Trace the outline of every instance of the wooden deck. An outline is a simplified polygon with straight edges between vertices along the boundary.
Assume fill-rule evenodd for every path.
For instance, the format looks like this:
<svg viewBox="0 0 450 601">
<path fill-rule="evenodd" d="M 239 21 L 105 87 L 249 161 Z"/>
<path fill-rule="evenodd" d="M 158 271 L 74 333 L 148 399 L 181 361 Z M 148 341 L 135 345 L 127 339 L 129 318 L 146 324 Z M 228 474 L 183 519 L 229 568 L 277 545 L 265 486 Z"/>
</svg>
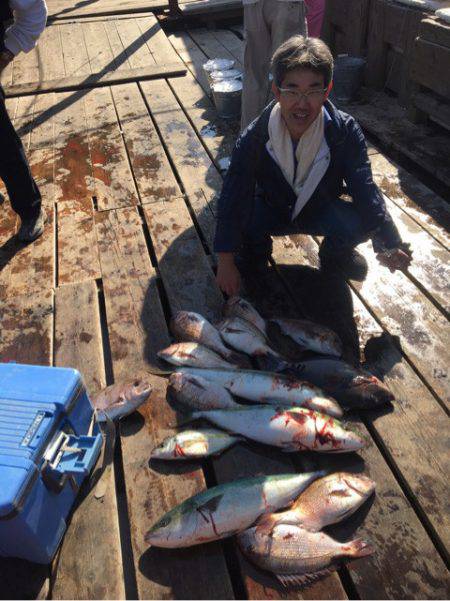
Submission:
<svg viewBox="0 0 450 601">
<path fill-rule="evenodd" d="M 365 283 L 349 285 L 336 278 L 324 279 L 317 267 L 318 241 L 302 235 L 275 239 L 272 267 L 264 279 L 245 281 L 246 295 L 265 316 L 305 316 L 334 327 L 345 341 L 347 356 L 365 359 L 398 397 L 391 412 L 361 416 L 361 426 L 370 444 L 362 453 L 329 457 L 306 454 L 288 455 L 263 449 L 255 444 L 241 445 L 208 462 L 170 467 L 148 465 L 151 447 L 172 432 L 173 413 L 165 399 L 166 379 L 151 375 L 153 391 L 149 404 L 122 422 L 113 466 L 103 475 L 106 492 L 100 499 L 91 492 L 74 513 L 60 551 L 50 568 L 16 560 L 0 560 L 0 579 L 3 598 L 276 599 L 437 599 L 448 598 L 449 500 L 448 374 L 449 358 L 448 298 L 450 209 L 444 200 L 373 147 L 369 148 L 375 178 L 404 237 L 414 248 L 414 262 L 408 274 L 392 274 L 378 265 L 368 244 L 361 246 L 371 268 Z M 49 222 L 43 237 L 25 248 L 12 237 L 19 224 L 7 201 L 2 208 L 0 235 L 0 360 L 76 367 L 81 371 L 91 394 L 106 384 L 146 370 L 160 348 L 169 343 L 168 320 L 176 309 L 196 310 L 211 319 L 219 317 L 223 298 L 215 283 L 211 247 L 223 164 L 230 155 L 238 125 L 219 120 L 208 96 L 201 66 L 208 57 L 229 56 L 242 61 L 242 40 L 230 30 L 193 30 L 158 36 L 158 43 L 142 42 L 136 29 L 125 40 L 117 23 L 101 22 L 109 41 L 74 48 L 70 70 L 92 73 L 122 56 L 125 48 L 135 44 L 125 57 L 130 68 L 149 60 L 159 64 L 185 61 L 187 76 L 9 99 L 8 104 L 42 192 Z M 362 535 L 376 546 L 376 555 L 360 560 L 306 589 L 285 593 L 272 578 L 254 569 L 242 558 L 232 540 L 175 551 L 145 547 L 143 536 L 152 523 L 168 509 L 207 486 L 245 476 L 302 470 L 316 466 L 365 472 L 377 481 L 377 493 L 372 505 L 332 531 L 335 536 Z M 39 68 L 46 69 L 57 63 L 43 43 Z"/>
</svg>

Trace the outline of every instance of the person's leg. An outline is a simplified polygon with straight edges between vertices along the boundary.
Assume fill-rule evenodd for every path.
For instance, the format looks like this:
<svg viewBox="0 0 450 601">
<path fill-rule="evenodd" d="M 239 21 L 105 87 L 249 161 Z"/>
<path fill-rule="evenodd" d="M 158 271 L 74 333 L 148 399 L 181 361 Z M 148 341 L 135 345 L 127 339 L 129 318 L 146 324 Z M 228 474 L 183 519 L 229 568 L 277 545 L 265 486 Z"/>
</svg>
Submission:
<svg viewBox="0 0 450 601">
<path fill-rule="evenodd" d="M 336 199 L 320 210 L 317 215 L 306 219 L 300 214 L 287 230 L 279 233 L 300 233 L 323 236 L 324 238 L 320 247 L 319 254 L 322 270 L 327 271 L 339 270 L 350 279 L 363 280 L 367 274 L 367 264 L 365 260 L 355 249 L 357 245 L 369 239 L 371 232 L 365 228 L 362 221 L 353 204 L 340 199 Z"/>
<path fill-rule="evenodd" d="M 325 0 L 306 0 L 307 16 L 308 35 L 311 37 L 321 38 L 320 37 L 324 18 L 325 8 Z"/>
<path fill-rule="evenodd" d="M 294 35 L 300 34 L 306 36 L 307 34 L 306 13 L 306 9 L 304 0 L 290 2 L 283 0 L 266 0 L 264 13 L 266 21 L 269 23 L 271 38 L 271 55 L 285 41 Z"/>
<path fill-rule="evenodd" d="M 0 87 L 0 177 L 5 183 L 13 210 L 24 220 L 33 220 L 39 216 L 41 209 L 41 196 L 30 170 L 21 141 L 12 124 L 6 109 L 3 93 Z"/>
<path fill-rule="evenodd" d="M 263 16 L 263 11 L 265 0 L 260 0 L 256 4 L 244 5 L 245 52 L 244 57 L 244 71 L 242 101 L 241 130 L 245 129 L 260 113 L 265 106 L 268 98 L 269 83 L 268 79 L 271 48 L 270 36 L 268 28 Z"/>
</svg>

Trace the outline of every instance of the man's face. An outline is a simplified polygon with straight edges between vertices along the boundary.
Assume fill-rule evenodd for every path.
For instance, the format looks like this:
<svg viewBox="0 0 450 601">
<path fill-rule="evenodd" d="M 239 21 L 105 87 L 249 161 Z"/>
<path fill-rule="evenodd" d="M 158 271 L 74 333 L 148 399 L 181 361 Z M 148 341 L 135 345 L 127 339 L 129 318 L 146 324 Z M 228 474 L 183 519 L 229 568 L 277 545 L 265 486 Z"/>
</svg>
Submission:
<svg viewBox="0 0 450 601">
<path fill-rule="evenodd" d="M 285 121 L 291 136 L 294 140 L 298 140 L 314 121 L 319 114 L 331 88 L 324 92 L 325 84 L 323 75 L 314 72 L 308 69 L 297 69 L 287 73 L 284 78 L 279 89 L 273 82 L 272 88 L 274 95 L 280 105 L 282 115 Z M 295 92 L 300 92 L 303 94 L 308 94 L 308 97 L 302 96 L 299 97 Z"/>
</svg>

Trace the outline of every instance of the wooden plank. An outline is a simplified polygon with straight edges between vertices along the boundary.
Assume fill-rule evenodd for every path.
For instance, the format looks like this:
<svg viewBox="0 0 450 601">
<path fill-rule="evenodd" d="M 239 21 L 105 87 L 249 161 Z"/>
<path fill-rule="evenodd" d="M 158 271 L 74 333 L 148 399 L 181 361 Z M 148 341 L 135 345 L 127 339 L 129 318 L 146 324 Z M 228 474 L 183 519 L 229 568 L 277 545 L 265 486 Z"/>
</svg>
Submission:
<svg viewBox="0 0 450 601">
<path fill-rule="evenodd" d="M 159 11 L 167 8 L 168 4 L 167 0 L 152 0 L 148 1 L 140 0 L 122 0 L 119 7 L 114 1 L 98 0 L 93 0 L 87 4 L 77 4 L 74 6 L 68 6 L 64 0 L 49 0 L 48 4 L 49 14 L 49 22 L 58 19 L 72 19 L 75 17 L 81 17 L 94 16 L 102 17 L 110 15 Z M 190 0 L 184 0 L 185 3 Z"/>
<path fill-rule="evenodd" d="M 159 271 L 163 280 L 166 293 L 173 312 L 190 307 L 189 310 L 201 313 L 210 321 L 215 322 L 221 318 L 221 309 L 223 302 L 223 297 L 216 285 L 214 275 L 208 262 L 183 198 L 166 202 L 162 201 L 144 207 L 144 213 L 154 245 Z"/>
<path fill-rule="evenodd" d="M 190 202 L 199 222 L 207 243 L 211 249 L 214 235 L 214 215 L 216 199 L 221 189 L 222 180 L 171 91 L 166 82 L 145 82 L 140 85 L 144 95 L 163 138 L 170 152 L 170 156 L 182 182 L 185 190 L 188 194 Z"/>
<path fill-rule="evenodd" d="M 236 68 L 243 69 L 244 61 L 244 54 L 245 46 L 244 41 L 238 38 L 232 31 L 224 29 L 215 29 L 210 31 L 217 41 L 233 56 L 236 61 Z"/>
<path fill-rule="evenodd" d="M 409 242 L 414 252 L 414 258 L 407 272 L 426 290 L 427 296 L 431 297 L 444 313 L 449 314 L 450 286 L 450 256 L 449 251 L 445 249 L 439 244 L 411 218 L 392 202 L 386 198 L 387 206 L 399 230 L 402 239 Z"/>
<path fill-rule="evenodd" d="M 414 52 L 414 61 L 412 61 L 410 74 L 412 79 L 419 84 L 428 88 L 440 95 L 447 100 L 450 99 L 450 84 L 445 77 L 440 76 L 441 73 L 448 73 L 450 70 L 450 49 L 440 45 L 431 43 L 418 38 L 415 43 Z M 439 65 L 439 69 L 430 68 L 430 65 Z"/>
<path fill-rule="evenodd" d="M 119 83 L 126 83 L 134 81 L 143 81 L 163 78 L 183 76 L 186 72 L 186 69 L 177 65 L 173 65 L 167 64 L 162 66 L 158 65 L 137 69 L 124 69 L 117 72 L 99 74 L 95 73 L 89 76 L 65 77 L 60 79 L 34 83 L 13 85 L 4 89 L 6 96 L 10 98 L 20 96 L 25 96 L 44 93 L 51 91 L 77 91 L 81 89 L 98 88 L 113 85 Z"/>
<path fill-rule="evenodd" d="M 0 339 L 0 361 L 5 362 L 11 361 L 19 363 L 45 365 L 52 365 L 53 313 L 53 291 L 48 290 L 34 295 L 19 295 L 6 298 L 0 296 L 0 309 L 2 332 Z M 6 599 L 26 599 L 45 598 L 50 586 L 50 572 L 48 566 L 17 559 L 7 558 L 0 558 L 0 576 L 2 597 Z"/>
<path fill-rule="evenodd" d="M 87 50 L 85 38 L 83 32 L 83 27 L 81 23 L 69 23 L 57 26 L 60 29 L 61 35 L 65 74 L 66 77 L 80 76 L 84 77 L 92 73 Z M 51 26 L 49 29 L 56 26 Z"/>
<path fill-rule="evenodd" d="M 100 599 L 104 598 L 125 599 L 124 580 L 113 467 L 109 466 L 102 476 L 102 482 L 105 492 L 103 497 L 97 499 L 92 489 L 73 514 L 52 574 L 52 597 L 56 599 Z M 58 288 L 55 293 L 55 365 L 73 367 L 80 370 L 90 395 L 95 394 L 106 385 L 101 336 L 100 318 L 96 282 L 82 282 Z"/>
<path fill-rule="evenodd" d="M 30 82 L 39 81 L 39 59 L 37 46 L 28 53 L 22 53 L 18 55 L 18 58 L 13 60 L 12 69 L 12 83 L 17 82 L 24 84 Z"/>
<path fill-rule="evenodd" d="M 117 30 L 116 21 L 110 20 L 105 20 L 103 23 L 108 39 L 112 54 L 115 58 L 116 70 L 126 70 L 132 68 L 129 61 L 121 39 Z"/>
<path fill-rule="evenodd" d="M 60 200 L 57 206 L 57 225 L 58 233 L 57 237 L 58 249 L 58 285 L 80 282 L 87 280 L 99 279 L 101 275 L 97 247 L 97 243 L 94 222 L 94 213 L 91 199 L 86 198 L 79 200 Z"/>
<path fill-rule="evenodd" d="M 206 486 L 201 469 L 165 471 L 148 465 L 149 451 L 169 430 L 167 424 L 175 418 L 165 399 L 165 380 L 155 376 L 149 376 L 153 387 L 151 401 L 141 408 L 138 415 L 121 424 L 124 469 L 131 528 L 131 535 L 139 598 L 233 598 L 232 590 L 220 545 L 167 551 L 160 549 L 147 549 L 143 537 L 148 528 L 167 510 Z M 156 284 L 156 276 L 148 255 L 140 219 L 134 208 L 100 213 L 96 215 L 111 352 L 115 379 L 129 378 L 131 374 L 146 369 L 148 360 L 153 360 L 157 351 L 170 342 Z"/>
<path fill-rule="evenodd" d="M 158 261 L 158 269 L 163 281 L 172 315 L 176 310 L 195 310 L 213 321 L 220 316 L 223 305 L 223 297 L 217 286 L 186 209 L 181 200 L 171 202 L 150 204 L 144 209 Z M 226 452 L 221 458 L 212 460 L 218 484 L 242 477 L 247 477 L 264 474 L 290 473 L 294 470 L 291 460 L 285 455 L 272 449 L 269 456 L 262 457 L 261 453 L 241 445 Z M 287 598 L 291 599 L 306 598 L 347 598 L 338 577 L 334 574 L 305 592 L 291 591 L 287 593 L 273 578 L 265 577 L 255 570 L 239 556 L 239 565 L 241 569 L 248 598 L 253 599 L 267 598 L 272 599 Z"/>
<path fill-rule="evenodd" d="M 205 53 L 210 58 L 224 58 L 232 60 L 236 62 L 235 56 L 217 39 L 213 33 L 205 29 L 190 29 L 189 32 L 192 38 Z M 239 63 L 238 68 L 242 67 Z"/>
<path fill-rule="evenodd" d="M 146 44 L 146 36 L 143 35 L 139 26 L 136 20 L 120 20 L 116 22 L 118 33 L 123 45 L 131 67 L 135 69 L 148 67 L 156 64 L 152 54 Z"/>
<path fill-rule="evenodd" d="M 445 47 L 450 47 L 450 28 L 449 24 L 437 19 L 435 16 L 428 16 L 428 18 L 422 20 L 419 32 L 419 37 L 432 43 L 441 45 Z"/>
<path fill-rule="evenodd" d="M 177 31 L 168 35 L 168 39 L 173 46 L 180 57 L 186 65 L 192 74 L 202 87 L 206 94 L 210 94 L 210 87 L 205 73 L 202 66 L 208 59 L 208 58 L 187 33 L 183 31 Z"/>
<path fill-rule="evenodd" d="M 159 137 L 143 99 L 140 90 L 136 84 L 127 84 L 122 86 L 115 86 L 111 89 L 121 128 L 140 198 L 142 203 L 151 202 L 172 196 L 181 194 L 179 186 L 173 173 Z"/>
<path fill-rule="evenodd" d="M 424 91 L 425 92 L 417 92 L 412 95 L 411 102 L 416 108 L 438 123 L 450 130 L 450 111 L 449 104 L 445 101 L 436 98 L 435 96 L 428 92 Z"/>
<path fill-rule="evenodd" d="M 88 92 L 85 97 L 87 116 L 89 128 L 89 141 L 93 173 L 95 193 L 99 210 L 105 210 L 113 208 L 129 206 L 138 204 L 138 198 L 125 147 L 118 123 L 110 88 L 100 88 Z"/>
<path fill-rule="evenodd" d="M 380 140 L 388 151 L 392 149 L 399 152 L 412 160 L 418 165 L 448 185 L 450 184 L 450 166 L 449 155 L 447 151 L 448 143 L 448 136 L 438 131 L 433 131 L 432 136 L 430 128 L 422 125 L 412 123 L 405 117 L 405 111 L 398 106 L 385 94 L 381 92 L 374 93 L 368 90 L 364 90 L 364 101 L 340 107 L 354 116 L 361 125 L 365 129 Z"/>
<path fill-rule="evenodd" d="M 55 100 L 54 117 L 55 163 L 55 183 L 56 187 L 55 202 L 76 198 L 77 200 L 90 199 L 93 194 L 92 174 L 86 116 L 85 101 L 83 95 L 77 94 L 62 93 L 54 95 Z"/>
<path fill-rule="evenodd" d="M 59 26 L 45 28 L 39 40 L 37 47 L 39 66 L 39 74 L 38 81 L 52 80 L 61 78 L 66 75 Z M 17 83 L 26 83 L 19 80 Z M 23 53 L 18 56 L 23 57 Z"/>
<path fill-rule="evenodd" d="M 161 65 L 168 63 L 175 64 L 181 62 L 179 57 L 168 40 L 166 35 L 160 26 L 156 18 L 153 15 L 145 18 L 136 19 L 136 23 L 141 32 L 142 38 L 146 41 L 146 45 L 153 57 L 156 64 Z"/>
<path fill-rule="evenodd" d="M 370 158 L 374 181 L 385 194 L 446 248 L 450 249 L 450 237 L 447 230 L 450 229 L 450 208 L 444 199 L 440 197 L 407 171 L 382 154 L 372 154 Z"/>
<path fill-rule="evenodd" d="M 104 74 L 108 72 L 114 72 L 117 65 L 109 44 L 108 37 L 102 20 L 97 22 L 91 22 L 83 23 L 83 31 L 92 74 L 100 73 Z"/>
<path fill-rule="evenodd" d="M 445 417 L 445 413 L 379 324 L 354 292 L 343 283 L 337 291 L 335 282 L 308 268 L 304 265 L 318 266 L 317 244 L 308 236 L 292 236 L 274 239 L 274 256 L 282 271 L 298 266 L 298 276 L 288 271 L 285 280 L 293 295 L 300 300 L 308 318 L 316 321 L 324 318 L 329 304 L 336 314 L 331 313 L 326 321 L 337 331 L 345 342 L 354 340 L 353 332 L 357 324 L 356 349 L 356 361 L 360 356 L 360 352 L 396 397 L 392 410 L 381 414 L 375 411 L 370 414 L 370 429 L 384 449 L 417 503 L 421 507 L 432 530 L 444 549 L 448 549 L 450 541 L 445 525 L 448 519 L 448 487 L 446 475 L 448 471 L 448 436 L 436 436 Z M 305 294 L 300 295 L 299 291 L 302 287 L 310 292 L 311 300 L 305 300 Z M 347 306 L 347 312 L 342 311 L 339 296 Z M 331 295 L 332 288 L 336 291 Z"/>
<path fill-rule="evenodd" d="M 30 148 L 28 155 L 33 174 L 37 180 L 46 205 L 47 221 L 43 235 L 31 244 L 27 245 L 21 244 L 17 246 L 16 253 L 9 266 L 9 279 L 6 291 L 8 295 L 28 293 L 32 294 L 52 288 L 54 284 L 54 241 L 53 170 L 52 161 L 47 162 L 47 157 L 51 158 L 52 144 L 52 129 L 47 122 L 39 126 L 39 115 L 48 108 L 50 99 L 43 98 L 41 99 L 34 99 L 31 108 L 27 99 L 22 99 L 18 108 L 18 118 L 17 125 L 22 119 L 22 126 L 26 131 L 30 131 Z M 48 145 L 48 155 L 46 150 L 42 151 L 42 147 Z"/>
</svg>

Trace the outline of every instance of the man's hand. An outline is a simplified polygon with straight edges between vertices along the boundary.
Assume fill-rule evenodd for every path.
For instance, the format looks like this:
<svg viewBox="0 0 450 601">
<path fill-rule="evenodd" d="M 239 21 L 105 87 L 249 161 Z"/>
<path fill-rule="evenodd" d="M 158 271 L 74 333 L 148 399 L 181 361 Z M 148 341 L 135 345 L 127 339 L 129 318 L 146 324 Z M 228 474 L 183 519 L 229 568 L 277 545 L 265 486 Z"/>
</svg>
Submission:
<svg viewBox="0 0 450 601">
<path fill-rule="evenodd" d="M 376 255 L 378 261 L 384 266 L 389 268 L 392 273 L 397 270 L 404 271 L 408 268 L 412 260 L 411 253 L 406 252 L 399 248 L 395 248 L 383 252 Z"/>
<path fill-rule="evenodd" d="M 241 280 L 240 274 L 234 262 L 234 253 L 218 253 L 218 266 L 216 279 L 217 283 L 223 292 L 230 296 L 238 295 L 240 290 Z"/>
</svg>

